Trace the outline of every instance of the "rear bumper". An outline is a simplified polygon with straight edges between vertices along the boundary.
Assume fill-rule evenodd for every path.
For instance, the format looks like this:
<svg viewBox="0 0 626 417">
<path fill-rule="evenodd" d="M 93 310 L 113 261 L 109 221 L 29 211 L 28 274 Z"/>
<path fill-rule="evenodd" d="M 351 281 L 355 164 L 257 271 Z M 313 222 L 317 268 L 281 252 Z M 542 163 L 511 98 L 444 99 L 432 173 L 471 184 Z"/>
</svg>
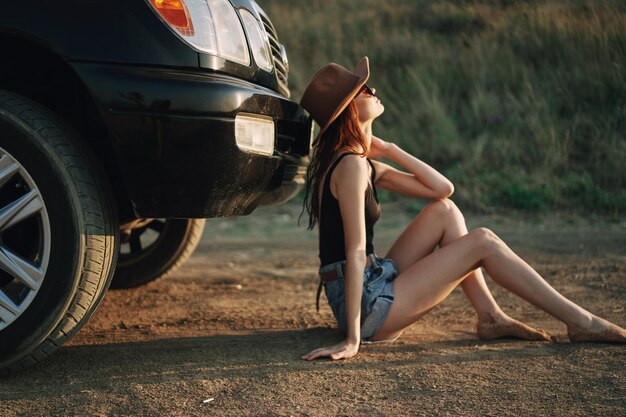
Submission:
<svg viewBox="0 0 626 417">
<path fill-rule="evenodd" d="M 74 63 L 74 67 L 96 102 L 111 136 L 118 162 L 136 217 L 213 217 L 248 214 L 260 204 L 277 204 L 291 198 L 302 186 L 309 152 L 311 123 L 305 111 L 297 104 L 268 89 L 228 76 L 190 71 L 130 66 Z M 276 131 L 275 151 L 272 157 L 241 151 L 235 142 L 235 116 L 240 112 L 270 116 L 274 120 Z"/>
</svg>

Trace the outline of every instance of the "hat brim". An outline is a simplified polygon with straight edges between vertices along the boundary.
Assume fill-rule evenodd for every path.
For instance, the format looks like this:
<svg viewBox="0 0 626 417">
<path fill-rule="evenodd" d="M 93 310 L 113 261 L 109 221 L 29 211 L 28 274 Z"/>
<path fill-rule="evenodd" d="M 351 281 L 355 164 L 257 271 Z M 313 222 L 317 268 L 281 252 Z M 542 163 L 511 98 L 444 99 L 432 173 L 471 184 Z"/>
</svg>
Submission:
<svg viewBox="0 0 626 417">
<path fill-rule="evenodd" d="M 342 101 L 332 114 L 332 115 L 324 126 L 322 126 L 320 131 L 317 136 L 320 137 L 358 94 L 369 78 L 370 74 L 368 56 L 362 58 L 355 68 L 354 74 L 359 75 L 359 77 L 354 86 Z"/>
</svg>

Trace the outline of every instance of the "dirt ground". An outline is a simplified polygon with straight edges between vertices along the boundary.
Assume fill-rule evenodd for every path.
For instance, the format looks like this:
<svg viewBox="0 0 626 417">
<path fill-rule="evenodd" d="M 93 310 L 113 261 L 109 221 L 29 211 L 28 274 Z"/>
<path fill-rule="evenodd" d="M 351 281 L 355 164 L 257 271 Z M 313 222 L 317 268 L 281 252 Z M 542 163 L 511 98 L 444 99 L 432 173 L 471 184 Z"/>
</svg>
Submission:
<svg viewBox="0 0 626 417">
<path fill-rule="evenodd" d="M 412 327 L 394 344 L 363 346 L 358 356 L 348 361 L 301 361 L 300 355 L 312 349 L 342 340 L 326 303 L 318 314 L 314 305 L 317 259 L 316 234 L 295 226 L 299 208 L 294 204 L 259 210 L 247 217 L 210 220 L 199 248 L 186 265 L 171 276 L 134 290 L 110 291 L 90 322 L 66 345 L 38 366 L 0 381 L 0 416 L 112 415 L 141 416 L 268 415 L 291 416 L 367 415 L 596 416 L 626 416 L 626 346 L 604 344 L 568 344 L 564 325 L 488 281 L 501 307 L 512 316 L 556 334 L 560 342 L 480 341 L 474 334 L 474 315 L 460 288 Z M 597 314 L 626 327 L 626 223 L 551 214 L 538 219 L 503 216 L 466 216 L 471 227 L 486 225 L 494 230 L 563 294 Z M 385 206 L 374 244 L 382 255 L 413 215 L 392 204 Z"/>
</svg>

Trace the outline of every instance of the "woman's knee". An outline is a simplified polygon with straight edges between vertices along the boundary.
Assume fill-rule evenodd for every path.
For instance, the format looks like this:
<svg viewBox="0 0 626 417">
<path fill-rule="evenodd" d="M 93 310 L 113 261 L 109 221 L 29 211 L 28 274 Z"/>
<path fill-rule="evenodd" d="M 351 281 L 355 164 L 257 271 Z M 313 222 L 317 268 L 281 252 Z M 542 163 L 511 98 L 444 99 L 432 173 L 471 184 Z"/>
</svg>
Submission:
<svg viewBox="0 0 626 417">
<path fill-rule="evenodd" d="M 442 199 L 433 201 L 426 206 L 425 210 L 428 215 L 436 218 L 446 223 L 450 223 L 465 224 L 465 219 L 462 212 L 453 201 L 443 197 Z"/>
<path fill-rule="evenodd" d="M 480 248 L 481 252 L 486 256 L 500 250 L 504 247 L 504 242 L 491 230 L 487 228 L 483 227 L 479 227 L 469 232 L 469 237 L 475 242 L 476 246 Z"/>
<path fill-rule="evenodd" d="M 442 218 L 446 220 L 455 220 L 460 222 L 464 222 L 464 218 L 462 213 L 455 203 L 451 200 L 447 198 L 436 200 L 428 204 L 425 209 L 431 214 L 439 218 Z"/>
</svg>

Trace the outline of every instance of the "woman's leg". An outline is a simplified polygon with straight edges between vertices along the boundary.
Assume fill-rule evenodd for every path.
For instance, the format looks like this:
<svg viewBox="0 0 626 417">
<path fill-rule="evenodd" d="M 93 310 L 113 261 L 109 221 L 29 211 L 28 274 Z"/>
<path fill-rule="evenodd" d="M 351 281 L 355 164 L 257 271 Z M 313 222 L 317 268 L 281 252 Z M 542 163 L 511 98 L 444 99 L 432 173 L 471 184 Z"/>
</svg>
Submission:
<svg viewBox="0 0 626 417">
<path fill-rule="evenodd" d="M 612 324 L 595 316 L 564 297 L 548 284 L 544 279 L 500 240 L 494 233 L 487 229 L 479 228 L 420 260 L 403 271 L 394 281 L 395 298 L 385 323 L 372 339 L 387 339 L 397 336 L 404 329 L 440 302 L 475 269 L 482 266 L 497 283 L 565 323 L 568 327 L 568 332 L 572 341 L 593 341 L 626 342 L 626 330 Z"/>
<path fill-rule="evenodd" d="M 400 273 L 429 254 L 439 245 L 443 247 L 456 240 L 468 233 L 463 215 L 454 203 L 446 198 L 431 203 L 425 207 L 399 237 L 386 256 L 395 261 Z M 481 270 L 477 268 L 469 273 L 467 277 L 462 281 L 461 286 L 477 314 L 477 333 L 480 338 L 489 339 L 501 337 L 516 337 L 534 340 L 547 340 L 550 336 L 544 331 L 531 328 L 522 323 L 511 318 L 502 311 L 494 299 L 488 288 Z"/>
</svg>

